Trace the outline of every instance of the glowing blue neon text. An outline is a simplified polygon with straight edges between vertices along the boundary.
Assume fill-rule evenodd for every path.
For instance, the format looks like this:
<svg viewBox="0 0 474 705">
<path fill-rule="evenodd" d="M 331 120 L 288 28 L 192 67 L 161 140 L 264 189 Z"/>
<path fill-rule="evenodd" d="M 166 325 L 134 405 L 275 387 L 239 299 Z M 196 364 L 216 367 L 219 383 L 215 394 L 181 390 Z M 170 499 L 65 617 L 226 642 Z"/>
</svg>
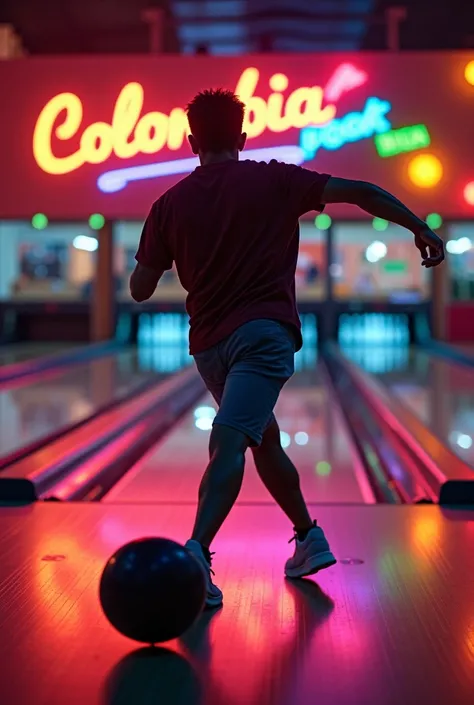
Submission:
<svg viewBox="0 0 474 705">
<path fill-rule="evenodd" d="M 326 125 L 319 127 L 308 127 L 300 130 L 300 145 L 306 156 L 306 160 L 312 159 L 320 147 L 329 150 L 337 150 L 349 142 L 354 142 L 386 132 L 391 129 L 391 124 L 385 116 L 392 108 L 391 104 L 376 97 L 371 97 L 367 101 L 362 112 L 352 112 L 341 118 L 336 118 Z"/>
</svg>

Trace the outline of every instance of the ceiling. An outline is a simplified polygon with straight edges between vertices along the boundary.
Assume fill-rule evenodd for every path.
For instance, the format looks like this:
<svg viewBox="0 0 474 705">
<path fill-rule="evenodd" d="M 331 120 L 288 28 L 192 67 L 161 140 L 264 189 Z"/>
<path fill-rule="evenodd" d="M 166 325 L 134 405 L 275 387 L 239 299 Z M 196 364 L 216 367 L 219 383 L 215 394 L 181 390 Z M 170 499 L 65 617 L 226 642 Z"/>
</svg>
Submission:
<svg viewBox="0 0 474 705">
<path fill-rule="evenodd" d="M 366 30 L 366 19 L 373 12 L 375 0 L 172 0 L 172 11 L 177 20 L 177 32 L 183 52 L 192 52 L 196 44 L 211 45 L 213 53 L 224 54 L 254 51 L 296 52 L 300 51 L 353 50 L 360 47 Z"/>
<path fill-rule="evenodd" d="M 21 37 L 25 48 L 30 54 L 99 53 L 144 53 L 150 51 L 150 32 L 144 12 L 151 7 L 162 7 L 164 19 L 163 51 L 193 53 L 201 47 L 213 54 L 235 54 L 257 51 L 295 52 L 370 49 L 386 49 L 385 11 L 391 5 L 403 5 L 407 10 L 406 20 L 401 24 L 400 43 L 401 49 L 448 49 L 474 47 L 474 3 L 463 0 L 194 0 L 85 0 L 79 3 L 57 0 L 0 0 L 0 22 L 11 23 Z"/>
</svg>

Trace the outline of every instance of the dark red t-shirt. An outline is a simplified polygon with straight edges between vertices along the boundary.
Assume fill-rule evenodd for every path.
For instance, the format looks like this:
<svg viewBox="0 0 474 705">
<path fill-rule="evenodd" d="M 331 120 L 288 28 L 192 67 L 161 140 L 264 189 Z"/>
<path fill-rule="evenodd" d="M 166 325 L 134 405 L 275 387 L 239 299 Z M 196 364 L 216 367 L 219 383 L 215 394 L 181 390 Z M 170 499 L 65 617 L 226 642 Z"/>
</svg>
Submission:
<svg viewBox="0 0 474 705">
<path fill-rule="evenodd" d="M 329 176 L 274 161 L 268 163 L 229 160 L 200 167 L 169 190 L 155 202 L 145 223 L 136 257 L 139 263 L 160 273 L 171 268 L 174 260 L 182 286 L 188 293 L 186 306 L 190 319 L 190 354 L 196 354 L 215 345 L 244 323 L 260 318 L 275 319 L 290 326 L 294 330 L 299 350 L 302 344 L 301 327 L 295 300 L 295 275 L 299 243 L 299 217 L 312 210 L 322 211 L 321 197 Z"/>
</svg>

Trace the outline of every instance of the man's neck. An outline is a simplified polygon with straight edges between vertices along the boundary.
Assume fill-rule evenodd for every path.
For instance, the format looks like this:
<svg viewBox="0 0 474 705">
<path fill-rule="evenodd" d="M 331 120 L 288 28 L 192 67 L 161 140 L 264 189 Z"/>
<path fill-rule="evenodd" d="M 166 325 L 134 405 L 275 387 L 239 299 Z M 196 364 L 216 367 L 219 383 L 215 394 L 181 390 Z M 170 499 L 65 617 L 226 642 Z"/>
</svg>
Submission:
<svg viewBox="0 0 474 705">
<path fill-rule="evenodd" d="M 229 161 L 238 161 L 238 151 L 225 151 L 216 153 L 210 152 L 202 153 L 199 155 L 200 161 L 202 166 Z"/>
</svg>

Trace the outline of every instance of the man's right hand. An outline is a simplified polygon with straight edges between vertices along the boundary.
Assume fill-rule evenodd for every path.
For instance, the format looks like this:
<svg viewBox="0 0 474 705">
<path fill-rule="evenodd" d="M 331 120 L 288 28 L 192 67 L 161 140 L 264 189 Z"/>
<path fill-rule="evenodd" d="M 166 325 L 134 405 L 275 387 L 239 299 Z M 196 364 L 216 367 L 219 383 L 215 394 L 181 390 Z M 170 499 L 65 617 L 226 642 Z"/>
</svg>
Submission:
<svg viewBox="0 0 474 705">
<path fill-rule="evenodd" d="M 378 217 L 406 228 L 414 234 L 415 245 L 421 253 L 422 265 L 428 268 L 441 264 L 445 258 L 443 241 L 421 220 L 400 201 L 391 194 L 371 183 L 351 180 L 335 177 L 329 177 L 321 197 L 322 204 L 339 203 L 346 203 L 355 205 L 374 217 Z"/>
<path fill-rule="evenodd" d="M 414 234 L 414 239 L 415 245 L 421 254 L 422 260 L 422 266 L 429 268 L 437 266 L 442 263 L 445 258 L 444 248 L 444 244 L 441 238 L 437 235 L 426 225 Z"/>
</svg>

